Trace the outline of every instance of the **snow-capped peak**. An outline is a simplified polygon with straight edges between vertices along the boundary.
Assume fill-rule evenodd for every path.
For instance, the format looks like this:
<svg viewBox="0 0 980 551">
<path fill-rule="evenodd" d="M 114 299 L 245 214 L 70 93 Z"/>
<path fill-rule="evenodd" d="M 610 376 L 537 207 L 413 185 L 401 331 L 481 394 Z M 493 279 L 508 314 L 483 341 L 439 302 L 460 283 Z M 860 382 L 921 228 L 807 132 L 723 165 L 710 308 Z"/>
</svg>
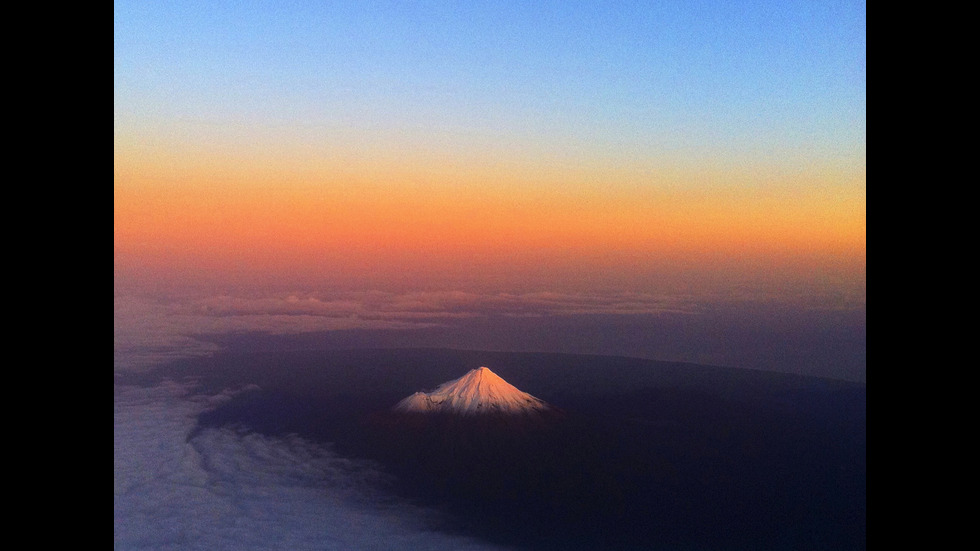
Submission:
<svg viewBox="0 0 980 551">
<path fill-rule="evenodd" d="M 549 405 L 537 398 L 516 388 L 494 373 L 488 367 L 480 367 L 472 370 L 460 378 L 444 383 L 431 392 L 417 392 L 397 403 L 393 408 L 400 412 L 436 412 L 469 415 L 497 413 L 514 414 L 541 412 L 552 409 Z"/>
</svg>

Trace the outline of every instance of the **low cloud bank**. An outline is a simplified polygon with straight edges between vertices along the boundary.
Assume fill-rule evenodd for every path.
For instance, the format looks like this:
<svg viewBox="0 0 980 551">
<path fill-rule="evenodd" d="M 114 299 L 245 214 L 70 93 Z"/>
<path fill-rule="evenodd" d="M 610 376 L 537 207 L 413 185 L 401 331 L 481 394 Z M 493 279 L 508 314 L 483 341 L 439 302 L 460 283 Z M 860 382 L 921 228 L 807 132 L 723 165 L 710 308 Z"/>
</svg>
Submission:
<svg viewBox="0 0 980 551">
<path fill-rule="evenodd" d="M 115 386 L 114 397 L 114 549 L 124 550 L 246 550 L 250 549 L 317 550 L 480 550 L 501 549 L 478 541 L 439 532 L 439 518 L 433 513 L 388 497 L 379 487 L 386 477 L 373 464 L 341 458 L 326 448 L 295 436 L 276 438 L 226 429 L 207 429 L 187 440 L 194 427 L 195 415 L 229 398 L 230 392 L 215 396 L 194 396 L 182 385 L 167 383 L 154 388 Z"/>
<path fill-rule="evenodd" d="M 374 291 L 328 294 L 304 293 L 161 297 L 132 294 L 117 294 L 114 298 L 114 354 L 116 371 L 142 370 L 177 358 L 209 354 L 217 350 L 216 345 L 197 339 L 193 335 L 223 334 L 237 332 L 264 332 L 274 334 L 287 334 L 356 329 L 383 330 L 423 329 L 448 326 L 455 322 L 495 316 L 521 318 L 591 314 L 689 314 L 697 311 L 697 305 L 687 297 L 668 297 L 639 293 L 579 294 L 545 292 L 518 294 L 481 294 L 456 291 L 397 293 Z"/>
<path fill-rule="evenodd" d="M 494 315 L 511 316 L 536 316 L 574 314 L 622 314 L 691 313 L 695 308 L 694 302 L 685 297 L 667 297 L 638 293 L 576 294 L 542 292 L 519 294 L 481 294 L 456 291 L 434 292 L 392 293 L 376 292 L 351 292 L 334 295 L 304 294 L 296 293 L 277 296 L 233 296 L 225 295 L 201 298 L 186 304 L 182 313 L 186 315 L 205 315 L 217 318 L 246 318 L 250 316 L 265 316 L 275 318 L 286 316 L 320 318 L 333 327 L 356 326 L 363 328 L 389 328 L 399 322 L 409 325 L 440 323 L 440 320 Z"/>
<path fill-rule="evenodd" d="M 618 355 L 789 372 L 863 381 L 865 377 L 865 303 L 832 296 L 778 297 L 742 292 L 712 297 L 625 292 L 568 293 L 554 292 L 514 293 L 361 291 L 265 293 L 254 291 L 234 294 L 163 296 L 117 293 L 115 297 L 114 353 L 116 373 L 142 371 L 176 358 L 211 354 L 219 349 L 208 338 L 231 334 L 320 335 L 338 347 L 435 347 Z"/>
</svg>

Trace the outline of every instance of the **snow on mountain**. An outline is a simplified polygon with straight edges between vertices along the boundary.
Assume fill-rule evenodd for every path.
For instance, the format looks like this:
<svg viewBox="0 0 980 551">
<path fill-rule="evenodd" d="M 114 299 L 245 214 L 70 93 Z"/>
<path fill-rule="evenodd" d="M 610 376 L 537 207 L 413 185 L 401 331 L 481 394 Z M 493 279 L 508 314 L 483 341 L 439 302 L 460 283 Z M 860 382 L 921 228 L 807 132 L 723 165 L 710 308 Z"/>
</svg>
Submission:
<svg viewBox="0 0 980 551">
<path fill-rule="evenodd" d="M 460 378 L 444 383 L 431 392 L 417 392 L 397 403 L 393 409 L 398 412 L 413 413 L 427 412 L 472 415 L 496 413 L 509 414 L 525 414 L 549 411 L 553 408 L 543 401 L 527 393 L 521 391 L 485 367 L 481 367 L 472 370 Z"/>
</svg>

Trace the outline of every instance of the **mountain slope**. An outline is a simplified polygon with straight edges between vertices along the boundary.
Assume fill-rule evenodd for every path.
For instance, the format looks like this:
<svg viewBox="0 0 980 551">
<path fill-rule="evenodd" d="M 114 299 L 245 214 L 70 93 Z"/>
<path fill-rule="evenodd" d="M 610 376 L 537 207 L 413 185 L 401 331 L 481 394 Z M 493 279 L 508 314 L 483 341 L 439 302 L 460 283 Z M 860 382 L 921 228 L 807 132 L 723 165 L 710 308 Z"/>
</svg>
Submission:
<svg viewBox="0 0 980 551">
<path fill-rule="evenodd" d="M 450 413 L 462 415 L 503 414 L 530 414 L 549 411 L 554 409 L 543 401 L 516 388 L 494 373 L 487 366 L 472 370 L 460 378 L 444 383 L 431 392 L 417 392 L 397 403 L 393 409 L 402 413 Z"/>
</svg>

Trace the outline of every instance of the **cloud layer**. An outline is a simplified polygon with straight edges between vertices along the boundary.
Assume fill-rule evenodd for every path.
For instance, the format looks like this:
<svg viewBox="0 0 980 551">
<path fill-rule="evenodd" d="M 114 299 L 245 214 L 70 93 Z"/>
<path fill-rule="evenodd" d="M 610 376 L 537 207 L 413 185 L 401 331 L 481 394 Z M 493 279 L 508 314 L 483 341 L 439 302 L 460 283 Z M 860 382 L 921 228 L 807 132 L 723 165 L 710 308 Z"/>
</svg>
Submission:
<svg viewBox="0 0 980 551">
<path fill-rule="evenodd" d="M 499 549 L 480 542 L 439 532 L 439 518 L 433 513 L 386 496 L 380 487 L 386 478 L 373 464 L 345 459 L 320 446 L 296 437 L 274 438 L 226 429 L 201 431 L 188 441 L 196 414 L 229 397 L 230 392 L 214 396 L 194 396 L 179 384 L 169 383 L 154 388 L 116 387 L 114 394 L 114 549 L 193 550 L 374 550 L 427 549 L 480 550 Z"/>
<path fill-rule="evenodd" d="M 155 296 L 119 293 L 115 297 L 115 372 L 141 371 L 179 357 L 206 355 L 219 348 L 208 340 L 231 334 L 309 335 L 320 339 L 314 345 L 336 347 L 431 347 L 617 355 L 791 372 L 864 381 L 865 304 L 863 298 L 814 294 L 801 297 L 774 297 L 745 291 L 712 298 L 630 292 L 563 293 L 559 292 L 513 293 L 485 293 L 454 291 L 385 292 L 381 291 L 289 292 L 241 292 L 235 293 Z"/>
<path fill-rule="evenodd" d="M 483 294 L 457 291 L 396 293 L 376 291 L 361 292 L 256 294 L 168 297 L 164 298 L 120 293 L 114 297 L 114 346 L 116 370 L 140 370 L 178 357 L 208 354 L 218 349 L 215 345 L 195 339 L 195 335 L 213 335 L 237 332 L 262 332 L 282 334 L 359 329 L 388 330 L 419 329 L 448 326 L 454 321 L 496 316 L 518 318 L 591 314 L 636 314 L 693 313 L 698 307 L 689 297 L 661 296 L 639 293 L 584 294 L 545 292 L 518 294 L 505 293 Z"/>
</svg>

